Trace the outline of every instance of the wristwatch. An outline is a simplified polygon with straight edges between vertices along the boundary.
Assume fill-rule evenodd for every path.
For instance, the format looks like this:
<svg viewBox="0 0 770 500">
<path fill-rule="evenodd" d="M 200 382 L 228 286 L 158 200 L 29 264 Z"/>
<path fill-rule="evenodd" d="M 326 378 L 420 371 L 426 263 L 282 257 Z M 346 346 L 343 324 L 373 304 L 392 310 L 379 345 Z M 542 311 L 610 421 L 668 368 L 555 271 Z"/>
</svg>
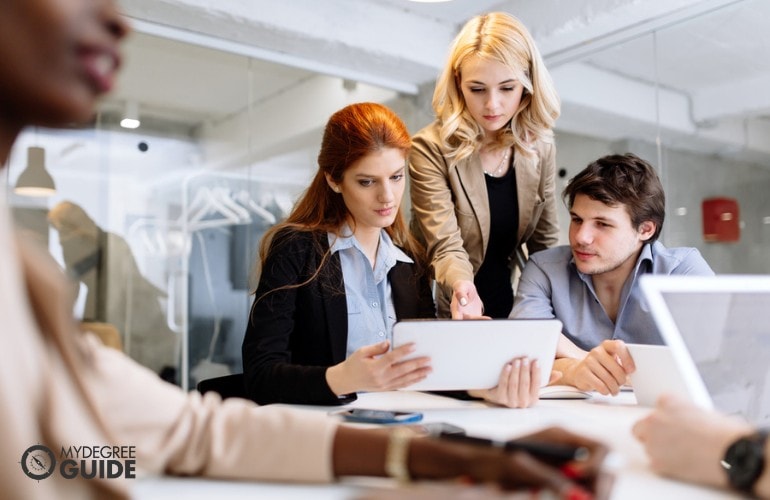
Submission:
<svg viewBox="0 0 770 500">
<path fill-rule="evenodd" d="M 727 450 L 721 463 L 727 474 L 730 486 L 736 490 L 752 494 L 756 482 L 763 472 L 765 467 L 765 447 L 770 429 L 763 429 L 751 435 L 742 437 L 731 444 Z"/>
</svg>

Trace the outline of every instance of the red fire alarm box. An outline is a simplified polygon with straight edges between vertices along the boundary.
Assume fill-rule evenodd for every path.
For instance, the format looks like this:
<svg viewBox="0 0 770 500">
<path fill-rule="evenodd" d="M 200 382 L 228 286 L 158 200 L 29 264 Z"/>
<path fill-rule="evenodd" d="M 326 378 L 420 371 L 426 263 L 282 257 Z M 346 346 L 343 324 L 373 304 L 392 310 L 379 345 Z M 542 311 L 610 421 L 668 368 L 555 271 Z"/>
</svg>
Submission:
<svg viewBox="0 0 770 500">
<path fill-rule="evenodd" d="M 708 242 L 734 242 L 739 241 L 740 236 L 739 215 L 739 208 L 737 200 L 729 198 L 721 198 L 716 198 L 704 199 L 702 203 L 703 223 L 703 232 L 704 240 Z"/>
</svg>

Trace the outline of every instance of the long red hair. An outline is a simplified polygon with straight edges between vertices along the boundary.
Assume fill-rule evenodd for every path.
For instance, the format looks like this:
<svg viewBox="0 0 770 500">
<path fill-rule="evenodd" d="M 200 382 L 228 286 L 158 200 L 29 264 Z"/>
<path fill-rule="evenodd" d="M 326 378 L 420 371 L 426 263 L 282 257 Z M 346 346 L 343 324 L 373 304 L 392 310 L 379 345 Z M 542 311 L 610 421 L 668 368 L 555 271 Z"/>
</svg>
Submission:
<svg viewBox="0 0 770 500">
<path fill-rule="evenodd" d="M 299 231 L 315 231 L 328 232 L 338 235 L 349 214 L 342 197 L 331 189 L 326 178 L 327 174 L 335 183 L 341 183 L 345 172 L 361 158 L 386 148 L 403 150 L 405 162 L 411 146 L 411 138 L 407 128 L 400 118 L 386 106 L 376 103 L 365 102 L 348 105 L 333 114 L 326 125 L 318 158 L 318 171 L 286 220 L 272 227 L 264 236 L 260 245 L 260 268 L 264 265 L 270 250 L 273 238 L 277 232 L 287 228 Z M 400 247 L 415 260 L 422 263 L 424 258 L 422 248 L 409 232 L 399 204 L 399 211 L 392 225 L 385 229 L 395 244 Z"/>
</svg>

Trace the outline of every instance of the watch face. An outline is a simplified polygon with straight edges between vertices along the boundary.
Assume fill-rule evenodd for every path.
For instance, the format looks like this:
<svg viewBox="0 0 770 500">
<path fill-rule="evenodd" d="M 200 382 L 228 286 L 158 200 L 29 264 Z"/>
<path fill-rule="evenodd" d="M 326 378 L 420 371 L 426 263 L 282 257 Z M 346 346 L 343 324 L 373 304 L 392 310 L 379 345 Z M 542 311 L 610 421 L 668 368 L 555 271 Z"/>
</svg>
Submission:
<svg viewBox="0 0 770 500">
<path fill-rule="evenodd" d="M 727 472 L 730 483 L 734 488 L 744 491 L 751 491 L 756 481 L 761 474 L 764 468 L 764 438 L 758 438 L 754 436 L 740 439 L 730 446 L 725 456 L 725 461 L 728 465 Z"/>
<path fill-rule="evenodd" d="M 27 449 L 22 456 L 21 465 L 25 474 L 32 479 L 39 480 L 47 478 L 54 472 L 56 463 L 54 454 L 48 447 L 41 445 L 36 445 Z"/>
</svg>

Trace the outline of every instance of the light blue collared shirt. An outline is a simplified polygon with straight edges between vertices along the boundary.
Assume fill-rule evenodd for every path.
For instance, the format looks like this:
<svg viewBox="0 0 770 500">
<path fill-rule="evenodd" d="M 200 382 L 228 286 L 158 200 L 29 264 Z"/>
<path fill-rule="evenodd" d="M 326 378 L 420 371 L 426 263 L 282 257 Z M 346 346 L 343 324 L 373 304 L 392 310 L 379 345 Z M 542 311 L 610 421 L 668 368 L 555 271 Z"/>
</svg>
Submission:
<svg viewBox="0 0 770 500">
<path fill-rule="evenodd" d="M 591 276 L 578 272 L 569 246 L 561 246 L 537 252 L 531 256 L 522 273 L 510 317 L 535 319 L 558 318 L 563 324 L 563 333 L 580 348 L 588 351 L 607 339 L 620 339 L 630 343 L 657 344 L 664 343 L 643 299 L 638 278 L 645 273 L 671 275 L 701 275 L 710 276 L 714 273 L 696 248 L 667 248 L 658 241 L 651 244 L 645 244 L 630 277 L 621 292 L 620 305 L 615 324 L 608 316 L 596 295 Z"/>
<path fill-rule="evenodd" d="M 385 231 L 381 231 L 374 269 L 354 235 L 346 225 L 340 234 L 352 236 L 337 238 L 333 233 L 328 233 L 329 244 L 331 253 L 339 252 L 346 296 L 348 314 L 347 357 L 361 347 L 392 339 L 392 328 L 396 321 L 396 316 L 392 298 L 391 287 L 387 277 L 388 273 L 398 261 L 412 263 L 412 259 L 396 246 Z"/>
</svg>

